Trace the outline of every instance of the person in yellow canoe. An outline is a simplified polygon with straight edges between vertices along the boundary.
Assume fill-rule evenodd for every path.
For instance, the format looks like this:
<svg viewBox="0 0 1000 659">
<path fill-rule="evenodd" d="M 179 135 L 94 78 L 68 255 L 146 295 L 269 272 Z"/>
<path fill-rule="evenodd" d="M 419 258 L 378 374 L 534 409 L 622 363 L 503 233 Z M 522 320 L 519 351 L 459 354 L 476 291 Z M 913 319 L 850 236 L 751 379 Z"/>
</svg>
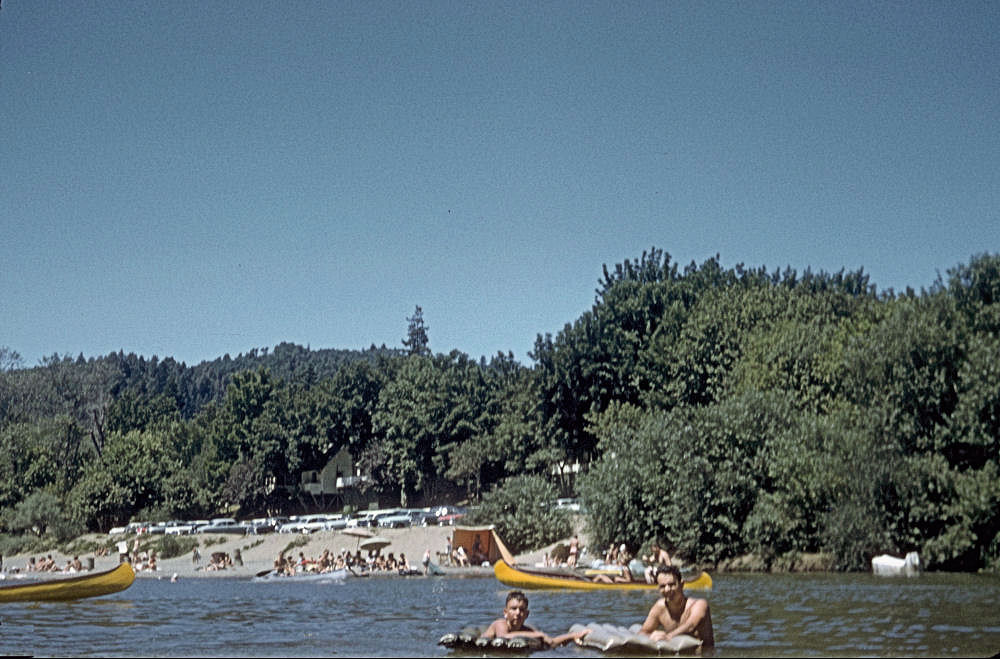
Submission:
<svg viewBox="0 0 1000 659">
<path fill-rule="evenodd" d="M 522 637 L 540 639 L 547 647 L 556 647 L 583 637 L 591 631 L 588 629 L 573 633 L 562 634 L 553 638 L 542 632 L 524 623 L 529 615 L 528 604 L 528 598 L 522 591 L 514 590 L 507 595 L 502 618 L 495 620 L 480 637 L 489 639 Z"/>
<path fill-rule="evenodd" d="M 705 599 L 687 597 L 683 592 L 684 582 L 679 568 L 674 565 L 660 566 L 656 574 L 656 580 L 661 596 L 651 608 L 639 631 L 653 640 L 667 640 L 682 634 L 690 635 L 702 641 L 704 647 L 714 647 L 714 635 L 709 604 Z"/>
</svg>

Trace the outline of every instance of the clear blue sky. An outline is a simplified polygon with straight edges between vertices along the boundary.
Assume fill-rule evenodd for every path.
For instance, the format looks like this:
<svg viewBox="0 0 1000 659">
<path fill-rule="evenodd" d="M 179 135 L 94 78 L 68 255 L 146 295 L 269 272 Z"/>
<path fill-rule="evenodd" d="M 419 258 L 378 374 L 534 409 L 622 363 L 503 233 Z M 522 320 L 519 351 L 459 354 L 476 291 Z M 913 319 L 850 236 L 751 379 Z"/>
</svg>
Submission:
<svg viewBox="0 0 1000 659">
<path fill-rule="evenodd" d="M 683 265 L 719 254 L 723 264 L 834 271 L 864 267 L 879 288 L 922 288 L 976 253 L 1000 251 L 1000 2 L 988 2 L 371 2 L 128 1 L 45 2 L 3 0 L 0 21 L 0 344 L 20 353 L 28 367 L 54 353 L 94 357 L 121 350 L 193 363 L 288 341 L 317 348 L 399 347 L 416 304 L 422 306 L 433 351 L 489 355 L 510 350 L 524 363 L 538 333 L 555 333 L 590 307 L 601 268 L 661 247 Z"/>
</svg>

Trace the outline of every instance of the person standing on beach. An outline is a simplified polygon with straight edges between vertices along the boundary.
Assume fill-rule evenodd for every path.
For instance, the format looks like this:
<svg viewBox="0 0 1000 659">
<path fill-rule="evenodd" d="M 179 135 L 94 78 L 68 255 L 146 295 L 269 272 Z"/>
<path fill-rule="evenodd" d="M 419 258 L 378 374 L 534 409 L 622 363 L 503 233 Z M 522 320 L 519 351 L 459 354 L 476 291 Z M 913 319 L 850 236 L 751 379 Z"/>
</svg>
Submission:
<svg viewBox="0 0 1000 659">
<path fill-rule="evenodd" d="M 577 535 L 574 535 L 570 542 L 569 549 L 569 555 L 567 561 L 567 565 L 574 569 L 577 565 L 579 549 L 579 540 Z"/>
</svg>

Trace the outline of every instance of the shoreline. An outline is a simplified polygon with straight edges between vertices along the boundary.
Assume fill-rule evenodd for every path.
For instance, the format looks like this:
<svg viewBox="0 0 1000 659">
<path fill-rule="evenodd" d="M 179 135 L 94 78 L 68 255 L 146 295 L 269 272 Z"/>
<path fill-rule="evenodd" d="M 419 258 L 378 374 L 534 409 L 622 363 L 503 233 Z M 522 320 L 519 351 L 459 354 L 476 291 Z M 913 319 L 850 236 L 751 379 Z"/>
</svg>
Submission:
<svg viewBox="0 0 1000 659">
<path fill-rule="evenodd" d="M 137 570 L 136 577 L 157 579 L 170 578 L 248 578 L 273 568 L 274 560 L 282 550 L 296 557 L 301 552 L 308 558 L 318 558 L 327 548 L 334 555 L 344 550 L 355 551 L 363 539 L 340 531 L 319 531 L 308 535 L 273 533 L 258 535 L 197 534 L 191 537 L 199 539 L 200 562 L 193 562 L 191 552 L 169 559 L 158 559 L 158 570 Z M 405 554 L 411 567 L 422 571 L 422 559 L 425 551 L 430 549 L 431 561 L 447 576 L 464 577 L 493 576 L 492 567 L 454 567 L 442 564 L 439 553 L 443 553 L 455 527 L 449 525 L 376 530 L 378 535 L 391 541 L 382 553 Z M 752 554 L 709 566 L 689 566 L 678 560 L 680 567 L 703 569 L 716 573 L 802 573 L 833 572 L 831 559 L 828 555 L 803 553 L 779 566 L 768 565 Z M 63 566 L 74 557 L 57 550 L 2 556 L 1 581 L 31 577 L 60 578 L 75 574 L 61 571 L 47 573 L 27 572 L 26 568 L 29 558 L 51 555 L 57 565 Z M 77 574 L 84 574 L 112 569 L 119 563 L 117 552 L 102 557 L 89 552 L 78 556 L 85 566 L 93 559 L 94 568 Z M 520 565 L 536 565 L 558 545 L 569 546 L 569 537 L 539 549 L 514 556 Z M 233 557 L 237 549 L 241 552 L 243 564 L 220 570 L 206 570 L 213 552 L 224 552 Z M 590 560 L 595 556 L 587 551 L 588 537 L 579 529 L 583 547 L 581 559 Z M 113 538 L 102 534 L 89 534 L 81 538 L 106 544 Z M 132 543 L 135 535 L 113 537 Z M 398 576 L 388 572 L 383 575 L 375 572 L 372 576 Z"/>
<path fill-rule="evenodd" d="M 355 552 L 363 539 L 340 531 L 319 531 L 308 535 L 272 533 L 259 535 L 195 534 L 199 541 L 200 562 L 192 561 L 192 551 L 173 558 L 159 558 L 157 571 L 136 570 L 136 578 L 199 578 L 250 577 L 272 568 L 280 551 L 297 557 L 300 551 L 308 558 L 318 558 L 326 549 L 335 554 L 345 550 Z M 443 553 L 454 529 L 450 526 L 430 526 L 395 529 L 378 529 L 377 535 L 391 541 L 382 554 L 405 555 L 410 566 L 422 570 L 422 559 L 426 550 L 430 550 L 431 561 L 445 572 L 444 576 L 493 576 L 492 567 L 451 567 L 440 563 L 439 552 Z M 116 551 L 104 556 L 96 556 L 93 551 L 78 555 L 85 567 L 92 559 L 94 568 L 77 573 L 57 572 L 40 573 L 25 571 L 30 557 L 51 556 L 57 565 L 62 566 L 74 557 L 57 550 L 47 550 L 42 552 L 26 553 L 3 557 L 2 579 L 45 576 L 55 578 L 110 570 L 120 563 Z M 242 554 L 242 564 L 219 570 L 207 570 L 212 552 L 224 552 L 233 557 L 237 549 Z M 532 564 L 538 561 L 558 543 L 548 547 L 516 556 L 517 561 Z M 83 537 L 105 543 L 111 538 L 104 535 L 90 534 Z M 116 540 L 127 540 L 130 546 L 136 536 L 116 536 Z M 15 578 L 14 568 L 20 569 Z"/>
</svg>

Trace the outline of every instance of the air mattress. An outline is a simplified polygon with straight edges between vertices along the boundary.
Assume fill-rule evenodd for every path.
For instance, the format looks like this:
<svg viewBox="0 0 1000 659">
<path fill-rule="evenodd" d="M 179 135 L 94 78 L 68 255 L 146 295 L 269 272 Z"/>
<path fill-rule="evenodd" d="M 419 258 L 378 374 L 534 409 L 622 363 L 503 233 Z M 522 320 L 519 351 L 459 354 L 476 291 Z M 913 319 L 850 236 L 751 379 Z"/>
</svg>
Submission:
<svg viewBox="0 0 1000 659">
<path fill-rule="evenodd" d="M 578 641 L 581 646 L 593 648 L 606 652 L 613 651 L 617 653 L 636 654 L 676 654 L 686 652 L 697 652 L 703 646 L 701 641 L 689 635 L 680 635 L 665 641 L 654 641 L 647 636 L 638 633 L 640 625 L 636 624 L 629 628 L 593 622 L 586 625 L 578 624 L 572 625 L 569 632 L 575 632 L 590 628 L 590 633 Z"/>
</svg>

